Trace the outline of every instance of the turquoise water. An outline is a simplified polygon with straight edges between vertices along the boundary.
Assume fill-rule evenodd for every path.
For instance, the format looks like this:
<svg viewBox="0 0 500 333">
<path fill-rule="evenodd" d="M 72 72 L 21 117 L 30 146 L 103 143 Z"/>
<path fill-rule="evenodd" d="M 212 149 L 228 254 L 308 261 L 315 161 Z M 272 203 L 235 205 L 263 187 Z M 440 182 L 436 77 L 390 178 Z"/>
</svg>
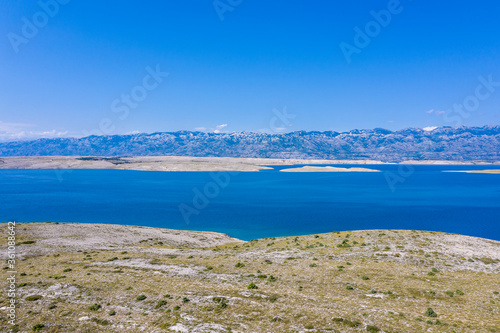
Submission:
<svg viewBox="0 0 500 333">
<path fill-rule="evenodd" d="M 123 224 L 222 232 L 244 240 L 264 237 L 297 235 L 346 230 L 373 229 L 418 229 L 451 232 L 500 240 L 500 174 L 443 173 L 442 170 L 492 169 L 500 167 L 482 166 L 423 166 L 373 165 L 368 167 L 384 171 L 379 173 L 277 173 L 281 167 L 259 172 L 154 172 L 111 170 L 0 170 L 0 221 L 15 220 L 21 222 L 44 221 Z"/>
</svg>

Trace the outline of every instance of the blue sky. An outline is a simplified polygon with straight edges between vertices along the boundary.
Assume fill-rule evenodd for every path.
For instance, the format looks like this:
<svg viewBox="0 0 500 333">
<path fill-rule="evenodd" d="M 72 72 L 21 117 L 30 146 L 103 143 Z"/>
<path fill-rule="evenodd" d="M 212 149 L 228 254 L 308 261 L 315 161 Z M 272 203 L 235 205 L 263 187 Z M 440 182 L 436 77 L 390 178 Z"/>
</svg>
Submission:
<svg viewBox="0 0 500 333">
<path fill-rule="evenodd" d="M 488 0 L 477 4 L 463 2 L 403 1 L 265 1 L 261 0 L 93 1 L 64 0 L 18 1 L 0 0 L 0 140 L 40 137 L 188 130 L 221 131 L 263 131 L 275 133 L 298 130 L 329 130 L 344 131 L 356 128 L 386 128 L 394 130 L 409 127 L 452 126 L 464 125 L 477 126 L 500 123 L 500 26 L 498 22 L 500 3 Z"/>
</svg>

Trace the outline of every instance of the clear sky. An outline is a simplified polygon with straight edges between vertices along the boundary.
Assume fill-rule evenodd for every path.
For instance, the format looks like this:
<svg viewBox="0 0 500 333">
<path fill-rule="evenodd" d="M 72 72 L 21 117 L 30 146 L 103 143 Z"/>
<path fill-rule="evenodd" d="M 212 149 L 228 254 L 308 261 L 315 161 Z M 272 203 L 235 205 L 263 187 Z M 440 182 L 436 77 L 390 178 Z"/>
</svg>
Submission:
<svg viewBox="0 0 500 333">
<path fill-rule="evenodd" d="M 393 130 L 409 127 L 454 126 L 462 125 L 477 126 L 500 123 L 500 7 L 499 1 L 464 2 L 442 2 L 418 0 L 387 1 L 209 0 L 122 1 L 69 0 L 14 1 L 0 0 L 0 140 L 44 136 L 73 136 L 185 130 L 278 132 L 300 130 L 344 130 L 381 127 Z"/>
</svg>

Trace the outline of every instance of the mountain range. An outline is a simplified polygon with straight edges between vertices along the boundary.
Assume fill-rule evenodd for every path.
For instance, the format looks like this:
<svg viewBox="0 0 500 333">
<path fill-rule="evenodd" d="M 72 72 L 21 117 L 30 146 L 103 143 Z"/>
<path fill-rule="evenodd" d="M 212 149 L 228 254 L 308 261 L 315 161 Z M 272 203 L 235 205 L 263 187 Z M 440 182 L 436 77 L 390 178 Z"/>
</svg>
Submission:
<svg viewBox="0 0 500 333">
<path fill-rule="evenodd" d="M 0 156 L 152 156 L 156 155 L 212 157 L 283 158 L 314 159 L 372 159 L 387 162 L 399 162 L 407 160 L 453 160 L 464 161 L 471 160 L 494 161 L 500 160 L 500 126 L 462 127 L 411 128 L 395 131 L 380 128 L 365 130 L 353 130 L 346 132 L 324 131 L 300 131 L 278 134 L 246 132 L 219 133 L 195 132 L 189 131 L 146 133 L 127 135 L 91 136 L 80 138 L 48 138 L 29 141 L 6 142 L 0 143 Z"/>
</svg>

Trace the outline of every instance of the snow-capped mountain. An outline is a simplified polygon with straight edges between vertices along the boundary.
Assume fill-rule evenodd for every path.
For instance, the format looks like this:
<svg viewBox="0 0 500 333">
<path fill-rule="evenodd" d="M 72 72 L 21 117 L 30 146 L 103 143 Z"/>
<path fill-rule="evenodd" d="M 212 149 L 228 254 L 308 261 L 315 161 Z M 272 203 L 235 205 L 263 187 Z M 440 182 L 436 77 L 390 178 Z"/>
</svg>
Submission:
<svg viewBox="0 0 500 333">
<path fill-rule="evenodd" d="M 409 160 L 483 160 L 487 161 L 500 160 L 500 126 L 467 127 L 463 126 L 458 128 L 444 127 L 419 129 L 411 128 L 395 131 L 377 128 L 370 130 L 354 130 L 347 132 L 333 132 L 300 131 L 281 134 L 273 134 L 246 132 L 220 133 L 211 133 L 186 131 L 145 134 L 102 136 L 92 136 L 81 138 L 62 138 L 40 139 L 32 141 L 0 143 L 0 156 L 39 156 L 58 155 L 67 156 L 71 155 L 88 156 L 136 156 L 157 155 L 280 158 L 349 159 L 372 159 L 390 162 Z"/>
</svg>

